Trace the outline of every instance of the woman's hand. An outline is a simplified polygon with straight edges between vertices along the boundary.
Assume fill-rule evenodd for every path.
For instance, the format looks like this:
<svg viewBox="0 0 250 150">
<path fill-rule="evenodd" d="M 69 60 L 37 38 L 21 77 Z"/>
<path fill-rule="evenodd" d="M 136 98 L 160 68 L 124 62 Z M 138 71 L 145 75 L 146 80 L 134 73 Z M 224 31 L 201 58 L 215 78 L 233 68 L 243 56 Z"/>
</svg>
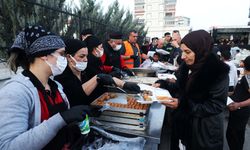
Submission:
<svg viewBox="0 0 250 150">
<path fill-rule="evenodd" d="M 234 110 L 240 109 L 240 103 L 234 102 L 228 105 L 228 109 L 231 111 L 236 111 Z"/>
<path fill-rule="evenodd" d="M 173 101 L 167 102 L 161 102 L 162 104 L 172 109 L 176 109 L 178 107 L 179 103 L 178 99 L 176 98 L 171 98 L 169 99 Z"/>
</svg>

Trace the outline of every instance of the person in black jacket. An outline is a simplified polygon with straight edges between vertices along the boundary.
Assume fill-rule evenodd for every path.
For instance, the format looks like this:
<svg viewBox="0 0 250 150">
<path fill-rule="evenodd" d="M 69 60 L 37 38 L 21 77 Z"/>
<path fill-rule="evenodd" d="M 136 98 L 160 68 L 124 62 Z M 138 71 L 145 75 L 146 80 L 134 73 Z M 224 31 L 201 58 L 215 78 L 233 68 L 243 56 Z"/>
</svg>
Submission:
<svg viewBox="0 0 250 150">
<path fill-rule="evenodd" d="M 88 105 L 94 100 L 89 97 L 89 95 L 98 87 L 102 87 L 102 85 L 111 85 L 115 82 L 114 81 L 110 75 L 104 74 L 98 74 L 89 79 L 86 77 L 86 73 L 84 71 L 86 68 L 88 63 L 87 60 L 88 50 L 85 42 L 78 40 L 74 39 L 70 39 L 65 42 L 66 46 L 66 53 L 68 64 L 66 68 L 62 74 L 55 77 L 56 80 L 62 84 L 64 92 L 65 92 L 69 100 L 69 102 L 71 106 L 80 105 Z"/>
<path fill-rule="evenodd" d="M 86 69 L 88 62 L 87 55 L 88 57 L 88 50 L 85 42 L 78 40 L 74 39 L 70 39 L 65 42 L 66 46 L 66 55 L 68 63 L 68 65 L 62 74 L 55 77 L 55 79 L 61 83 L 63 87 L 63 89 L 67 96 L 69 100 L 69 102 L 71 106 L 80 105 L 88 105 L 96 98 L 105 92 L 106 92 L 106 90 L 103 85 L 114 85 L 125 88 L 125 89 L 134 88 L 138 91 L 140 90 L 138 86 L 130 83 L 126 83 L 116 78 L 112 78 L 112 76 L 101 72 L 97 74 L 90 78 L 89 79 L 86 75 Z"/>
<path fill-rule="evenodd" d="M 133 75 L 131 71 L 125 66 L 125 63 L 121 56 L 121 54 L 120 50 L 122 46 L 123 41 L 122 40 L 122 33 L 118 32 L 114 32 L 109 35 L 109 39 L 103 43 L 104 54 L 102 55 L 101 60 L 106 70 L 109 70 L 111 76 L 112 75 L 114 77 L 121 78 L 124 74 L 125 73 L 130 76 Z"/>
<path fill-rule="evenodd" d="M 228 108 L 230 112 L 229 116 L 229 120 L 226 135 L 227 139 L 230 150 L 242 150 L 243 148 L 245 137 L 245 131 L 246 127 L 250 114 L 250 56 L 249 56 L 243 61 L 244 63 L 244 75 L 238 83 L 235 88 L 234 93 L 230 97 L 234 102 L 228 105 Z"/>
<path fill-rule="evenodd" d="M 208 32 L 201 30 L 197 31 L 194 31 L 186 35 L 181 42 L 182 58 L 184 62 L 180 67 L 178 71 L 176 83 L 179 90 L 178 92 L 179 98 L 171 102 L 163 103 L 169 107 L 175 109 L 173 113 L 172 127 L 173 127 L 171 143 L 171 149 L 175 150 L 179 149 L 179 138 L 185 146 L 187 150 L 223 150 L 223 125 L 224 115 L 223 111 L 226 106 L 229 79 L 228 77 L 229 67 L 218 58 L 212 51 L 212 39 Z"/>
</svg>

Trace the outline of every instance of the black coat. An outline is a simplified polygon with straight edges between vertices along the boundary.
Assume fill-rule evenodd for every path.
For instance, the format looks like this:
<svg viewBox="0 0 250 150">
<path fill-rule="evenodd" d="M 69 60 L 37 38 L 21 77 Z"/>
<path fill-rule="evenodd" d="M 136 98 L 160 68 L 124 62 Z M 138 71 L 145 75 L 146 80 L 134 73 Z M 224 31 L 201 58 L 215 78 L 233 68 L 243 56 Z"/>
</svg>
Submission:
<svg viewBox="0 0 250 150">
<path fill-rule="evenodd" d="M 104 52 L 105 56 L 106 54 L 106 58 L 103 64 L 107 66 L 113 66 L 117 68 L 122 69 L 121 62 L 121 55 L 120 51 L 114 51 L 113 49 L 108 42 L 104 42 L 103 44 Z"/>
<path fill-rule="evenodd" d="M 61 83 L 63 87 L 63 91 L 64 91 L 69 101 L 71 108 L 72 106 L 81 105 L 88 105 L 92 102 L 90 100 L 83 90 L 82 85 L 82 84 L 86 82 L 86 78 L 83 73 L 82 76 L 82 81 L 79 80 L 73 73 L 69 67 L 67 66 L 63 73 L 61 75 L 55 76 L 55 78 L 54 79 Z"/>
<path fill-rule="evenodd" d="M 188 89 L 186 87 L 187 82 L 189 79 L 189 69 L 185 63 L 182 64 L 179 71 L 179 75 L 177 75 L 177 79 L 179 84 L 180 92 L 179 90 L 180 98 L 179 96 L 180 103 L 179 107 L 174 111 L 173 120 L 173 130 L 183 142 L 186 146 L 188 150 L 223 150 L 223 125 L 224 117 L 223 110 L 225 109 L 227 97 L 229 80 L 228 76 L 229 68 L 226 64 L 221 61 L 213 54 L 211 54 L 201 68 L 197 75 L 193 80 Z"/>
<path fill-rule="evenodd" d="M 71 69 L 67 66 L 63 73 L 61 75 L 55 76 L 55 78 L 54 79 L 61 83 L 63 87 L 63 91 L 64 91 L 69 101 L 71 108 L 72 106 L 81 105 L 90 105 L 90 103 L 105 92 L 106 92 L 106 88 L 102 87 L 104 86 L 98 84 L 97 86 L 90 95 L 85 95 L 87 94 L 83 91 L 82 84 L 83 84 L 89 80 L 89 79 L 86 74 L 86 70 L 81 73 L 81 81 L 74 75 Z"/>
<path fill-rule="evenodd" d="M 87 78 L 90 79 L 94 76 L 101 73 L 104 73 L 103 69 L 103 65 L 101 59 L 97 57 L 96 57 L 91 53 L 89 53 L 87 57 L 88 57 L 88 62 L 86 70 L 85 70 Z"/>
</svg>

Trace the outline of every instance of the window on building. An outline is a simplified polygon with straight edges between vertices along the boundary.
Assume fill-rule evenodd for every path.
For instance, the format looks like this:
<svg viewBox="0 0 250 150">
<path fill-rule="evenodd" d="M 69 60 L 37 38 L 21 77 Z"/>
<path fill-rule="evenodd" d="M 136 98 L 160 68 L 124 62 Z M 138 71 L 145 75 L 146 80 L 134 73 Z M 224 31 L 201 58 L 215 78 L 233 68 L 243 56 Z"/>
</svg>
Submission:
<svg viewBox="0 0 250 150">
<path fill-rule="evenodd" d="M 170 12 L 166 13 L 165 12 L 165 16 L 168 17 L 172 17 L 172 13 Z"/>
</svg>

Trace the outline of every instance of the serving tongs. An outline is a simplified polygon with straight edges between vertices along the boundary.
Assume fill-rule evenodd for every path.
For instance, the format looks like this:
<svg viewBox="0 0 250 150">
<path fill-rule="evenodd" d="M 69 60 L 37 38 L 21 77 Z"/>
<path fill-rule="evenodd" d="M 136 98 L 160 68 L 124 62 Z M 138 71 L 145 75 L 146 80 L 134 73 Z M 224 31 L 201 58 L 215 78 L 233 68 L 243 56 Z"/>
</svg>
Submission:
<svg viewBox="0 0 250 150">
<path fill-rule="evenodd" d="M 106 87 L 108 91 L 108 92 L 112 92 L 121 93 L 128 94 L 126 91 L 119 87 L 114 85 L 113 86 L 109 85 L 104 85 L 104 87 Z"/>
</svg>

